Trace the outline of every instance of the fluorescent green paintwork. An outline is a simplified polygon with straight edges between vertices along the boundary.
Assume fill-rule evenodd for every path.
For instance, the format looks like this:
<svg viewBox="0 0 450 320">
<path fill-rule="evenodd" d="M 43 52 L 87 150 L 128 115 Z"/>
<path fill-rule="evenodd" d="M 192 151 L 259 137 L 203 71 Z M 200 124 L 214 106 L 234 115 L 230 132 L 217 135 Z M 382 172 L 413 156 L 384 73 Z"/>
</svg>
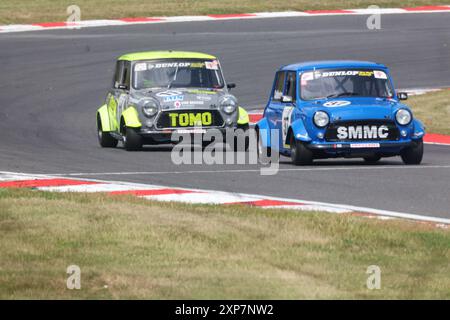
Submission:
<svg viewBox="0 0 450 320">
<path fill-rule="evenodd" d="M 239 107 L 238 110 L 238 119 L 237 123 L 241 125 L 244 124 L 248 124 L 249 122 L 249 117 L 247 111 L 241 107 Z"/>
<path fill-rule="evenodd" d="M 128 108 L 122 112 L 122 117 L 125 123 L 125 125 L 126 127 L 137 128 L 142 126 L 141 121 L 140 123 L 139 116 L 137 111 L 134 107 L 130 107 Z"/>
<path fill-rule="evenodd" d="M 117 60 L 133 61 L 144 60 L 167 59 L 205 59 L 209 60 L 216 59 L 216 57 L 208 54 L 201 53 L 195 52 L 173 51 L 151 51 L 147 52 L 130 53 L 122 56 Z"/>
<path fill-rule="evenodd" d="M 110 129 L 112 131 L 118 131 L 119 125 L 117 122 L 117 104 L 116 100 L 112 94 L 110 94 L 108 95 L 109 99 L 107 101 L 108 113 L 109 117 Z"/>
<path fill-rule="evenodd" d="M 104 132 L 108 132 L 112 131 L 111 129 L 110 122 L 109 118 L 107 105 L 105 104 L 98 109 L 97 114 L 99 115 L 101 124 L 101 130 Z"/>
</svg>

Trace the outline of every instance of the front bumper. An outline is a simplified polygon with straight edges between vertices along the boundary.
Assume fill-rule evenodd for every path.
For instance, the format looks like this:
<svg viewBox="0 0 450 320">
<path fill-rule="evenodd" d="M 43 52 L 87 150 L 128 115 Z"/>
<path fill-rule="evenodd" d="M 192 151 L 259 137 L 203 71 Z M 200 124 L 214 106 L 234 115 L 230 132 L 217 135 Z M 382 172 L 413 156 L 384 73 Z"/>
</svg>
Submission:
<svg viewBox="0 0 450 320">
<path fill-rule="evenodd" d="M 321 155 L 325 157 L 357 157 L 375 155 L 386 156 L 384 157 L 399 155 L 403 149 L 416 146 L 417 142 L 416 140 L 404 140 L 400 141 L 377 141 L 339 142 L 341 143 L 333 142 L 327 142 L 323 143 L 314 141 L 304 145 L 309 149 L 319 156 Z"/>
<path fill-rule="evenodd" d="M 334 143 L 316 143 L 312 142 L 312 143 L 306 145 L 307 148 L 314 150 L 333 150 L 337 151 L 342 150 L 371 149 L 372 150 L 376 149 L 393 148 L 402 148 L 411 146 L 415 145 L 415 142 L 411 140 L 412 141 L 398 142 L 356 142 Z M 376 144 L 379 147 L 375 147 Z"/>
<path fill-rule="evenodd" d="M 199 135 L 203 135 L 209 132 L 219 132 L 224 137 L 226 137 L 228 129 L 234 132 L 234 130 L 238 129 L 238 124 L 234 124 L 226 127 L 215 127 L 189 128 L 179 129 L 181 128 L 174 129 L 154 130 L 141 128 L 138 132 L 147 142 L 152 143 L 168 143 L 177 142 L 177 139 L 172 140 L 173 134 L 182 135 L 192 135 L 190 136 Z"/>
</svg>

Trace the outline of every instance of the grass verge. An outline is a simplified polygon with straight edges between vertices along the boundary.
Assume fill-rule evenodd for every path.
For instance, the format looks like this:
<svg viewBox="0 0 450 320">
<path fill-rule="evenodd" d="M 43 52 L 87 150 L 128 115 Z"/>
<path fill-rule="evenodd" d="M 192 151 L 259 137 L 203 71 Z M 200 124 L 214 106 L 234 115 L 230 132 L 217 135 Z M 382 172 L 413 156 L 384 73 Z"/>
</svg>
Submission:
<svg viewBox="0 0 450 320">
<path fill-rule="evenodd" d="M 437 133 L 450 135 L 450 128 L 449 124 L 450 120 L 450 90 L 446 89 L 439 91 L 410 97 L 405 103 L 412 108 L 415 116 L 425 124 L 427 133 Z"/>
<path fill-rule="evenodd" d="M 0 5 L 0 24 L 49 22 L 66 21 L 68 16 L 65 9 L 71 5 L 78 5 L 81 9 L 81 16 L 82 20 L 97 19 L 110 19 L 128 17 L 161 16 L 195 15 L 212 14 L 239 13 L 270 11 L 336 9 L 366 8 L 374 4 L 373 0 L 338 0 L 316 1 L 303 0 L 281 1 L 246 0 L 150 0 L 145 1 L 139 0 L 127 0 L 125 5 L 123 1 L 115 0 L 34 0 L 1 0 Z M 394 0 L 380 0 L 375 3 L 380 7 L 406 7 L 445 4 L 445 1 L 409 0 L 404 1 Z"/>
<path fill-rule="evenodd" d="M 94 194 L 63 194 L 25 190 L 4 190 L 0 191 L 0 299 L 41 298 L 75 299 L 80 298 L 96 299 L 149 298 L 265 299 L 342 298 L 450 298 L 450 231 L 437 229 L 427 225 L 403 221 L 380 221 L 350 216 L 308 212 L 301 213 L 284 210 L 269 210 L 236 206 L 216 206 L 150 202 L 142 199 Z M 81 290 L 66 290 L 66 268 L 73 263 L 81 268 Z M 378 265 L 382 270 L 381 290 L 368 290 L 366 286 L 368 265 Z"/>
</svg>

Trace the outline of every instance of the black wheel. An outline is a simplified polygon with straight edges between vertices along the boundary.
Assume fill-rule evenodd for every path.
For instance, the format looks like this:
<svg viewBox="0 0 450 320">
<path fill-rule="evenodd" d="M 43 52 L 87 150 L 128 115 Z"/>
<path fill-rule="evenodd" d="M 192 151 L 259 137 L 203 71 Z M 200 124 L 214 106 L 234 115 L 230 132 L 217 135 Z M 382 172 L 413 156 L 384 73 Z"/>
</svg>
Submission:
<svg viewBox="0 0 450 320">
<path fill-rule="evenodd" d="M 245 134 L 244 146 L 244 150 L 241 150 L 238 145 L 238 142 L 239 140 L 237 136 L 234 139 L 234 152 L 243 151 L 247 152 L 249 148 L 249 125 L 247 124 L 243 125 L 239 125 L 237 126 L 237 130 L 243 131 L 244 136 Z"/>
<path fill-rule="evenodd" d="M 125 128 L 125 134 L 123 137 L 124 141 L 123 139 L 124 148 L 128 151 L 135 151 L 141 149 L 142 147 L 143 142 L 142 141 L 142 137 L 137 133 L 135 129 L 126 127 L 128 128 Z"/>
<path fill-rule="evenodd" d="M 411 165 L 416 165 L 421 163 L 423 156 L 424 147 L 423 145 L 423 141 L 424 140 L 420 139 L 412 146 L 409 147 L 403 150 L 402 149 L 401 155 L 402 161 L 403 159 L 404 164 Z"/>
<path fill-rule="evenodd" d="M 260 138 L 259 131 L 260 130 L 255 130 L 257 143 L 257 155 L 258 161 L 259 163 L 264 165 L 270 163 L 271 153 L 271 148 L 269 147 L 264 147 Z"/>
<path fill-rule="evenodd" d="M 101 147 L 106 148 L 114 148 L 117 146 L 118 142 L 118 140 L 111 136 L 109 132 L 103 132 L 100 123 L 98 123 L 97 126 L 98 140 Z"/>
<path fill-rule="evenodd" d="M 303 142 L 297 140 L 292 136 L 290 141 L 291 155 L 292 163 L 298 166 L 299 165 L 308 165 L 312 163 L 313 159 L 313 155 L 312 151 L 306 148 Z"/>
<path fill-rule="evenodd" d="M 373 164 L 378 162 L 381 158 L 382 157 L 378 155 L 374 155 L 372 156 L 364 157 L 364 161 L 370 164 Z"/>
</svg>

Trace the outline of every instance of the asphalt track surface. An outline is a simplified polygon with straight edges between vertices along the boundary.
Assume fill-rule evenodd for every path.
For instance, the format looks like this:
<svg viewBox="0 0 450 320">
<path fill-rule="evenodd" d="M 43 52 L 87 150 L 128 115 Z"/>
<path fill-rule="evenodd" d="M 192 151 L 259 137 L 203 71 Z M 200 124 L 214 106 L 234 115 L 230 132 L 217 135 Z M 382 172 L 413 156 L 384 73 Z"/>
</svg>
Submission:
<svg viewBox="0 0 450 320">
<path fill-rule="evenodd" d="M 450 147 L 427 144 L 422 166 L 404 166 L 399 158 L 389 158 L 376 165 L 365 165 L 361 160 L 335 160 L 319 161 L 312 167 L 293 167 L 285 157 L 281 159 L 280 172 L 273 176 L 261 176 L 257 165 L 176 165 L 171 162 L 170 147 L 164 146 L 149 147 L 140 152 L 127 152 L 122 149 L 101 149 L 97 143 L 95 127 L 95 111 L 102 103 L 111 80 L 115 58 L 126 52 L 164 49 L 205 51 L 219 56 L 228 81 L 239 85 L 234 91 L 242 105 L 250 109 L 263 107 L 276 69 L 282 64 L 317 59 L 355 59 L 372 60 L 384 63 L 391 67 L 397 87 L 405 88 L 428 87 L 450 87 L 450 13 L 423 14 L 383 15 L 381 29 L 375 31 L 366 29 L 366 16 L 339 16 L 197 22 L 93 28 L 77 30 L 61 30 L 6 34 L 0 34 L 0 127 L 3 135 L 0 144 L 0 171 L 61 174 L 86 173 L 75 176 L 195 188 L 240 192 L 353 205 L 450 218 Z"/>
</svg>

